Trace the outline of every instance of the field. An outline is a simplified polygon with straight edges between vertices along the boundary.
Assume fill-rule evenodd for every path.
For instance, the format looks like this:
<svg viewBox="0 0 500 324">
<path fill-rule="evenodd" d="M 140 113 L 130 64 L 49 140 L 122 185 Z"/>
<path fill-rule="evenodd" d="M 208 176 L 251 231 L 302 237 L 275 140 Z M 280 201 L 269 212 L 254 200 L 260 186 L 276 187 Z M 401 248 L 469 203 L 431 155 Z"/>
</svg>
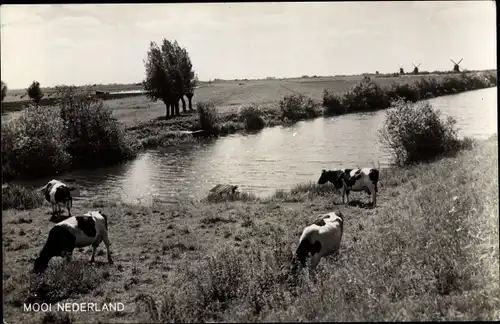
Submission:
<svg viewBox="0 0 500 324">
<path fill-rule="evenodd" d="M 294 93 L 301 93 L 308 96 L 314 100 L 321 102 L 324 88 L 339 93 L 347 90 L 361 81 L 362 76 L 347 76 L 345 77 L 327 77 L 283 79 L 270 80 L 226 81 L 202 82 L 196 90 L 193 99 L 193 107 L 200 101 L 214 100 L 220 113 L 234 113 L 240 107 L 254 103 L 264 107 L 277 108 L 277 103 L 283 96 Z M 134 126 L 165 115 L 165 106 L 162 101 L 151 102 L 144 96 L 138 95 L 106 100 L 105 102 L 113 111 L 116 117 L 127 126 Z M 435 77 L 439 81 L 449 74 L 434 75 L 428 74 L 426 75 L 406 75 L 395 77 L 381 77 L 371 76 L 379 85 L 389 85 L 393 83 L 412 83 L 423 78 Z M 22 106 L 19 96 L 22 90 L 9 91 L 3 105 L 4 112 L 19 110 Z M 139 85 L 116 85 L 93 88 L 103 91 L 125 91 L 142 89 Z M 10 112 L 2 115 L 2 120 L 8 120 L 17 114 Z"/>
<path fill-rule="evenodd" d="M 189 321 L 416 321 L 439 320 L 494 320 L 500 318 L 498 186 L 498 138 L 494 137 L 455 157 L 410 167 L 389 169 L 382 172 L 377 208 L 366 208 L 367 195 L 354 193 L 352 206 L 339 205 L 340 199 L 330 188 L 311 184 L 300 185 L 289 193 L 279 192 L 271 199 L 261 200 L 249 197 L 242 201 L 217 203 L 181 202 L 177 205 L 131 206 L 104 201 L 86 205 L 74 204 L 74 215 L 92 209 L 99 209 L 110 215 L 110 236 L 115 264 L 107 266 L 104 246 L 100 245 L 96 266 L 89 266 L 90 248 L 75 250 L 71 267 L 62 268 L 58 259 L 52 260 L 52 269 L 44 276 L 29 275 L 34 259 L 43 245 L 51 225 L 48 206 L 25 211 L 7 210 L 3 214 L 4 273 L 4 317 L 7 323 L 47 322 L 55 318 L 59 323 Z M 342 211 L 345 216 L 344 232 L 339 259 L 325 258 L 320 262 L 316 280 L 304 273 L 296 286 L 290 286 L 289 258 L 298 241 L 302 229 L 320 214 L 334 210 Z M 295 81 L 272 81 L 244 85 L 249 91 L 240 92 L 234 83 L 214 85 L 217 93 L 227 93 L 223 100 L 227 107 L 257 100 L 270 100 L 283 86 L 312 93 L 323 86 Z M 23 312 L 23 302 L 33 301 L 35 291 L 43 300 L 74 302 L 123 302 L 125 312 L 33 313 Z M 198 92 L 199 99 L 207 99 L 212 93 L 208 89 Z"/>
</svg>

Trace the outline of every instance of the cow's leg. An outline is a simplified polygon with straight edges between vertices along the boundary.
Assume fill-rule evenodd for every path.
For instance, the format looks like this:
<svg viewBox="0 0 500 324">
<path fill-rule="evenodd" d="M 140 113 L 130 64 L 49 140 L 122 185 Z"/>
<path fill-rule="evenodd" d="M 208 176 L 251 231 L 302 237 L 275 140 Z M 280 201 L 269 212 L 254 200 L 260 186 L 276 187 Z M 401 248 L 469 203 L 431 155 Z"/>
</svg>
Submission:
<svg viewBox="0 0 500 324">
<path fill-rule="evenodd" d="M 317 266 L 321 258 L 321 254 L 320 253 L 316 253 L 313 257 L 312 255 L 310 266 L 310 270 L 314 270 Z"/>
<path fill-rule="evenodd" d="M 343 186 L 342 191 L 342 203 L 345 204 L 345 202 L 346 188 L 347 187 Z"/>
<path fill-rule="evenodd" d="M 71 211 L 70 211 L 72 203 L 71 200 L 70 201 L 66 201 L 66 205 L 68 212 L 69 217 L 71 217 Z"/>
<path fill-rule="evenodd" d="M 372 197 L 373 207 L 377 206 L 376 205 L 377 191 L 378 190 L 373 190 L 372 193 L 373 196 Z"/>
<path fill-rule="evenodd" d="M 92 245 L 92 255 L 90 261 L 91 263 L 95 262 L 95 257 L 96 251 L 98 247 L 102 240 L 101 238 L 97 238 L 95 242 Z"/>
<path fill-rule="evenodd" d="M 107 255 L 109 264 L 113 264 L 112 258 L 111 255 L 111 251 L 110 246 L 111 244 L 108 237 L 107 232 L 103 237 L 102 239 L 106 247 L 107 251 Z"/>
</svg>

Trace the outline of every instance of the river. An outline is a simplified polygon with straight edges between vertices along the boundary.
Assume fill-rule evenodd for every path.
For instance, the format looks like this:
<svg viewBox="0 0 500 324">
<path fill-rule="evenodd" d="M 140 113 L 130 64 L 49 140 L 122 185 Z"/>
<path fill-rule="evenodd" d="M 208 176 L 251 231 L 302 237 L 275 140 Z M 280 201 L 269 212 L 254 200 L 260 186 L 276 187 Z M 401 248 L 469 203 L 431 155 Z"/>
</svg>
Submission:
<svg viewBox="0 0 500 324">
<path fill-rule="evenodd" d="M 144 151 L 135 159 L 116 166 L 89 170 L 76 170 L 57 178 L 62 179 L 69 178 L 74 180 L 78 190 L 75 199 L 86 199 L 94 197 L 134 203 L 148 204 L 155 200 L 169 202 L 175 202 L 184 199 L 199 199 L 205 196 L 210 188 L 219 183 L 229 183 L 238 185 L 241 191 L 253 192 L 259 196 L 269 195 L 277 189 L 289 189 L 297 183 L 317 180 L 322 169 L 357 167 L 387 167 L 390 163 L 390 155 L 379 145 L 377 131 L 382 126 L 386 111 L 379 111 L 374 113 L 354 114 L 298 122 L 292 126 L 267 127 L 258 133 L 249 135 L 235 134 L 198 145 Z M 460 136 L 469 136 L 480 139 L 487 138 L 497 132 L 497 87 L 430 99 L 432 106 L 441 110 L 444 115 L 456 118 Z M 38 179 L 33 185 L 41 185 L 48 179 Z"/>
</svg>

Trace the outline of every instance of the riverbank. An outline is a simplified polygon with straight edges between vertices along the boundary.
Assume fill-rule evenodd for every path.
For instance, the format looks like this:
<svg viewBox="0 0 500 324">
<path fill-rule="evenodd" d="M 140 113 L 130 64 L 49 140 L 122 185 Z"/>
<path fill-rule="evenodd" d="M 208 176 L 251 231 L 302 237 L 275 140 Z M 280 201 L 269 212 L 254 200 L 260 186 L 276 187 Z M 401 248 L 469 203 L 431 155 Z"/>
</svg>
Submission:
<svg viewBox="0 0 500 324">
<path fill-rule="evenodd" d="M 115 266 L 105 264 L 105 246 L 99 247 L 96 266 L 88 266 L 91 248 L 75 250 L 73 265 L 68 268 L 60 268 L 56 259 L 52 269 L 43 277 L 31 277 L 28 273 L 52 226 L 48 206 L 24 211 L 7 210 L 3 214 L 4 272 L 4 317 L 7 322 L 32 322 L 53 316 L 76 323 L 102 321 L 137 322 L 159 320 L 190 321 L 353 321 L 492 320 L 500 316 L 498 205 L 498 137 L 496 136 L 456 156 L 431 163 L 382 171 L 376 208 L 366 208 L 355 201 L 369 202 L 368 195 L 352 193 L 353 206 L 340 205 L 340 195 L 332 193 L 330 186 L 303 184 L 288 192 L 279 192 L 270 199 L 258 199 L 244 195 L 246 200 L 213 204 L 179 202 L 177 206 L 156 204 L 150 207 L 124 205 L 109 201 L 74 204 L 74 215 L 93 209 L 100 209 L 108 215 Z M 320 214 L 334 210 L 342 211 L 345 216 L 344 232 L 339 259 L 325 258 L 320 262 L 317 282 L 301 277 L 295 288 L 288 284 L 291 277 L 287 267 L 290 254 L 296 246 L 302 229 Z M 122 302 L 125 306 L 124 312 L 88 312 L 47 314 L 22 311 L 23 304 L 31 289 L 47 300 L 73 302 Z"/>
<path fill-rule="evenodd" d="M 344 92 L 340 92 L 336 89 L 325 89 L 321 103 L 301 93 L 286 95 L 278 102 L 262 104 L 251 103 L 236 110 L 223 110 L 216 108 L 211 118 L 211 123 L 214 127 L 209 130 L 205 130 L 206 135 L 213 136 L 222 136 L 235 133 L 246 132 L 254 132 L 266 127 L 291 124 L 301 120 L 308 120 L 323 116 L 329 117 L 361 112 L 366 112 L 382 110 L 389 108 L 391 101 L 398 97 L 414 102 L 421 100 L 486 88 L 493 87 L 497 84 L 496 74 L 486 72 L 472 75 L 464 74 L 447 76 L 440 79 L 432 78 L 425 78 L 415 79 L 406 83 L 379 84 L 379 80 L 366 77 L 350 89 Z M 184 141 L 191 142 L 194 138 L 179 135 L 178 131 L 183 130 L 196 131 L 202 129 L 198 114 L 187 113 L 175 118 L 167 119 L 160 117 L 137 124 L 126 129 L 146 148 L 174 145 Z M 216 102 L 201 102 L 205 106 L 210 103 L 217 108 Z"/>
</svg>

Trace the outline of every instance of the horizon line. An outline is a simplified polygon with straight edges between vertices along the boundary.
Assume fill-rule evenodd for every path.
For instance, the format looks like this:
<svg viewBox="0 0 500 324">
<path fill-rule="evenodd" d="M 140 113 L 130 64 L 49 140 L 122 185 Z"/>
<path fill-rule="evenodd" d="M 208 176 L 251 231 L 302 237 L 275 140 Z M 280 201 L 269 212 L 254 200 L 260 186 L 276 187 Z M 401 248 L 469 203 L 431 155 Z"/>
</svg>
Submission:
<svg viewBox="0 0 500 324">
<path fill-rule="evenodd" d="M 269 81 L 274 80 L 295 79 L 318 78 L 325 78 L 344 77 L 368 75 L 378 75 L 374 72 L 363 72 L 365 73 L 351 74 L 321 75 L 311 75 L 305 74 L 301 76 L 284 77 L 270 76 L 255 78 L 221 78 L 217 77 L 212 79 L 204 80 L 197 80 L 201 83 L 207 83 L 217 81 Z M 63 86 L 88 87 L 118 85 L 116 86 L 125 85 L 142 85 L 142 81 L 138 82 L 116 83 L 82 84 L 78 85 L 72 84 L 71 85 L 65 84 L 59 84 L 51 86 L 41 86 L 40 89 L 48 89 Z M 430 74 L 437 72 L 442 73 L 458 73 L 451 70 L 441 70 L 427 71 L 425 70 L 419 71 L 419 74 L 413 74 L 411 70 L 403 75 L 418 75 L 423 73 Z M 497 70 L 497 68 L 488 68 L 490 69 L 473 70 L 463 70 L 459 72 L 476 72 Z M 399 72 L 379 72 L 379 75 L 388 75 L 399 74 Z M 25 88 L 11 88 L 7 91 L 26 90 L 29 86 L 29 85 Z M 9 84 L 7 82 L 2 80 L 4 83 Z"/>
</svg>

